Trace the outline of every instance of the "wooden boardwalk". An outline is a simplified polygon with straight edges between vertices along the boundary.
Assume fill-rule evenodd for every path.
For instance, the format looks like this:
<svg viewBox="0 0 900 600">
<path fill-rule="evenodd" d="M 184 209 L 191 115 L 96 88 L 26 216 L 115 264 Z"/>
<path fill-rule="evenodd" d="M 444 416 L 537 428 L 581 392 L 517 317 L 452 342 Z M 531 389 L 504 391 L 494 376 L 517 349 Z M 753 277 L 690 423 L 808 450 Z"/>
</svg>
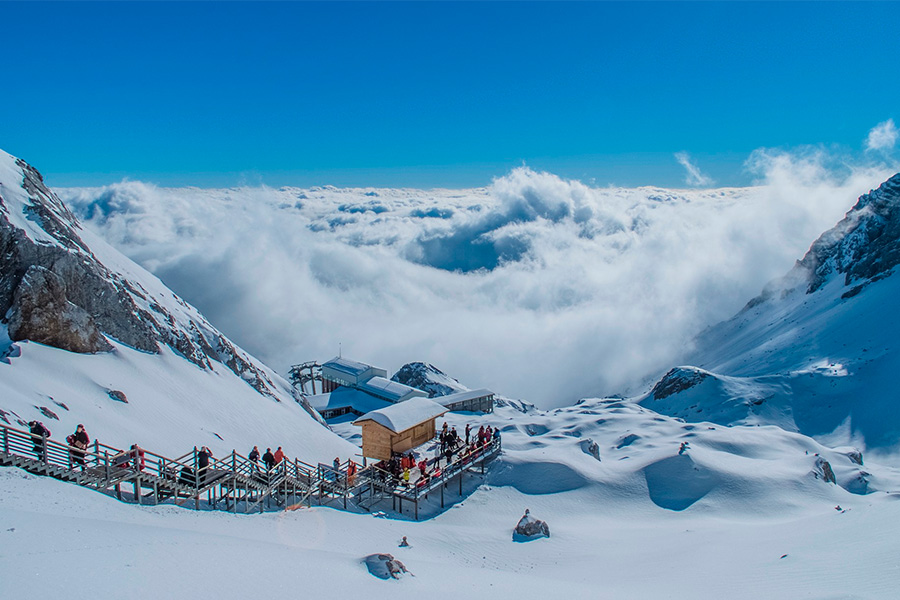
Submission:
<svg viewBox="0 0 900 600">
<path fill-rule="evenodd" d="M 194 508 L 248 513 L 273 508 L 287 509 L 303 505 L 340 503 L 345 510 L 352 506 L 368 511 L 390 498 L 393 508 L 402 512 L 404 500 L 413 505 L 418 520 L 419 502 L 431 492 L 439 493 L 444 507 L 444 490 L 457 478 L 460 496 L 463 489 L 463 476 L 468 473 L 484 472 L 485 464 L 500 453 L 500 440 L 492 441 L 475 451 L 459 457 L 428 477 L 404 485 L 394 476 L 371 466 L 360 469 L 353 475 L 348 474 L 349 460 L 337 469 L 330 465 L 311 465 L 298 460 L 283 460 L 270 471 L 234 451 L 221 458 L 210 457 L 208 466 L 200 468 L 200 453 L 197 448 L 179 458 L 169 458 L 142 448 L 122 450 L 96 442 L 83 450 L 0 423 L 0 466 L 11 466 L 97 490 L 124 501 L 155 505 L 165 501 L 181 505 L 192 503 Z"/>
</svg>

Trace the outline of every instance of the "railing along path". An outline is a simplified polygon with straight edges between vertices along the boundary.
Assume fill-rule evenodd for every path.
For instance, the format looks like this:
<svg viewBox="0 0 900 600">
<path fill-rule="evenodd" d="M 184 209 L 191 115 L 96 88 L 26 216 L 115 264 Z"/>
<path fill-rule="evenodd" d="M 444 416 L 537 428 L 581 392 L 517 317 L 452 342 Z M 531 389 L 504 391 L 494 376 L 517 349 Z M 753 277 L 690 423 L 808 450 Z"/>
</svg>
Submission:
<svg viewBox="0 0 900 600">
<path fill-rule="evenodd" d="M 370 465 L 352 473 L 349 460 L 337 466 L 321 464 L 314 466 L 299 460 L 283 460 L 270 470 L 234 451 L 220 458 L 209 457 L 207 465 L 201 467 L 201 453 L 197 448 L 177 458 L 169 458 L 142 448 L 119 449 L 95 441 L 84 450 L 0 423 L 0 466 L 13 466 L 114 495 L 120 500 L 154 505 L 167 500 L 182 505 L 192 500 L 195 508 L 222 509 L 234 512 L 264 511 L 267 505 L 288 509 L 304 504 L 311 505 L 314 498 L 319 505 L 340 501 L 346 510 L 349 502 L 366 511 L 381 501 L 391 498 L 395 508 L 398 500 L 401 514 L 403 500 L 414 503 L 416 520 L 420 501 L 428 497 L 429 492 L 440 489 L 441 507 L 445 506 L 443 491 L 454 477 L 459 477 L 459 494 L 462 495 L 462 475 L 478 468 L 484 473 L 485 463 L 500 453 L 500 440 L 493 440 L 441 466 L 441 461 L 435 461 L 435 469 L 425 477 L 415 477 L 408 483 L 387 472 Z M 123 491 L 123 483 L 131 491 Z"/>
</svg>

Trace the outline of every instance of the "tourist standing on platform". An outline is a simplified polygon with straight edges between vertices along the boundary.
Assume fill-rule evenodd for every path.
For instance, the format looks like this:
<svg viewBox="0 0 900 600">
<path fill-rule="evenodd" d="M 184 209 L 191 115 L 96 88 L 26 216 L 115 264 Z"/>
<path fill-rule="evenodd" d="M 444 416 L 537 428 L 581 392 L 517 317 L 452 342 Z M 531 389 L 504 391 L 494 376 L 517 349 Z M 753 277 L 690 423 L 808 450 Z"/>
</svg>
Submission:
<svg viewBox="0 0 900 600">
<path fill-rule="evenodd" d="M 248 456 L 248 459 L 254 463 L 258 462 L 260 458 L 260 455 L 259 450 L 257 446 L 254 446 Z"/>
<path fill-rule="evenodd" d="M 78 424 L 74 433 L 67 437 L 67 443 L 76 449 L 71 451 L 73 462 L 84 470 L 85 466 L 85 451 L 90 443 L 90 439 L 82 423 Z"/>
<path fill-rule="evenodd" d="M 136 444 L 132 444 L 129 454 L 133 462 L 133 468 L 138 471 L 143 471 L 145 465 L 144 450 Z"/>
<path fill-rule="evenodd" d="M 470 443 L 470 434 L 471 428 L 469 424 L 467 422 L 465 429 L 465 444 L 467 447 Z"/>
<path fill-rule="evenodd" d="M 282 462 L 285 458 L 284 451 L 283 453 L 282 447 L 279 446 L 274 454 L 274 458 L 275 462 L 276 465 Z"/>
<path fill-rule="evenodd" d="M 352 487 L 354 485 L 357 468 L 356 463 L 351 459 L 349 462 L 347 472 L 347 482 L 349 487 Z"/>
<path fill-rule="evenodd" d="M 29 423 L 30 431 L 32 435 L 33 450 L 37 456 L 38 459 L 43 459 L 44 455 L 45 445 L 44 438 L 49 438 L 51 434 L 50 430 L 45 427 L 42 422 L 36 420 Z"/>
<path fill-rule="evenodd" d="M 266 452 L 263 456 L 263 462 L 265 463 L 267 471 L 271 471 L 275 465 L 275 459 L 269 447 Z"/>
<path fill-rule="evenodd" d="M 209 460 L 212 456 L 212 452 L 205 446 L 203 446 L 198 453 L 197 457 L 198 459 L 198 480 L 202 486 L 202 484 L 206 477 L 209 464 Z"/>
</svg>

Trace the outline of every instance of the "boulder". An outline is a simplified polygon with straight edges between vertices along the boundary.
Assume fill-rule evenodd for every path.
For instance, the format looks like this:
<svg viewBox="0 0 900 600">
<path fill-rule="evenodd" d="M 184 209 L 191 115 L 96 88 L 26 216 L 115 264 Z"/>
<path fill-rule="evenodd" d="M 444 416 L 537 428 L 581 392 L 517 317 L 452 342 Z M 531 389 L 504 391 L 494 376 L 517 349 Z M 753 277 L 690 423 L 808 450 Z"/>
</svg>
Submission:
<svg viewBox="0 0 900 600">
<path fill-rule="evenodd" d="M 15 291 L 8 321 L 10 339 L 14 341 L 29 340 L 79 353 L 93 353 L 111 351 L 112 347 L 102 334 L 91 316 L 82 308 L 70 302 L 66 296 L 65 285 L 60 276 L 41 266 L 31 264 Z"/>
<path fill-rule="evenodd" d="M 370 574 L 383 580 L 392 579 L 399 579 L 403 574 L 410 573 L 403 563 L 390 554 L 382 553 L 368 555 L 363 559 Z"/>
<path fill-rule="evenodd" d="M 537 519 L 530 515 L 530 511 L 526 508 L 525 513 L 519 521 L 513 533 L 513 539 L 517 541 L 525 541 L 542 537 L 550 537 L 549 527 L 546 522 Z"/>
</svg>

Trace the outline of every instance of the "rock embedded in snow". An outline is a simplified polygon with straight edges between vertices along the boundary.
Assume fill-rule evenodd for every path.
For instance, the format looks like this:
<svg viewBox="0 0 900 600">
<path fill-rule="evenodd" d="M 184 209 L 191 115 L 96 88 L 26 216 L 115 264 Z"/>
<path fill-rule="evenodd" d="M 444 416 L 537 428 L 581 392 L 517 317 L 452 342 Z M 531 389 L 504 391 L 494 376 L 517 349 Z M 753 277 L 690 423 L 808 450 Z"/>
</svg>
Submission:
<svg viewBox="0 0 900 600">
<path fill-rule="evenodd" d="M 548 524 L 531 516 L 530 512 L 527 508 L 525 513 L 519 521 L 514 530 L 513 536 L 513 540 L 518 541 L 525 541 L 542 537 L 550 537 L 550 533 Z"/>
<path fill-rule="evenodd" d="M 822 477 L 823 480 L 829 483 L 836 483 L 836 478 L 830 463 L 822 457 L 816 457 L 814 474 L 818 477 Z"/>
<path fill-rule="evenodd" d="M 584 452 L 588 454 L 594 458 L 598 461 L 601 461 L 599 450 L 599 446 L 592 438 L 587 438 L 581 442 L 581 447 Z"/>
<path fill-rule="evenodd" d="M 113 400 L 127 404 L 128 402 L 127 398 L 124 392 L 117 390 L 108 390 L 108 396 Z"/>
<path fill-rule="evenodd" d="M 370 554 L 363 559 L 370 574 L 383 580 L 394 579 L 398 579 L 403 575 L 408 573 L 411 574 L 402 562 L 391 555 L 387 553 Z"/>
</svg>

